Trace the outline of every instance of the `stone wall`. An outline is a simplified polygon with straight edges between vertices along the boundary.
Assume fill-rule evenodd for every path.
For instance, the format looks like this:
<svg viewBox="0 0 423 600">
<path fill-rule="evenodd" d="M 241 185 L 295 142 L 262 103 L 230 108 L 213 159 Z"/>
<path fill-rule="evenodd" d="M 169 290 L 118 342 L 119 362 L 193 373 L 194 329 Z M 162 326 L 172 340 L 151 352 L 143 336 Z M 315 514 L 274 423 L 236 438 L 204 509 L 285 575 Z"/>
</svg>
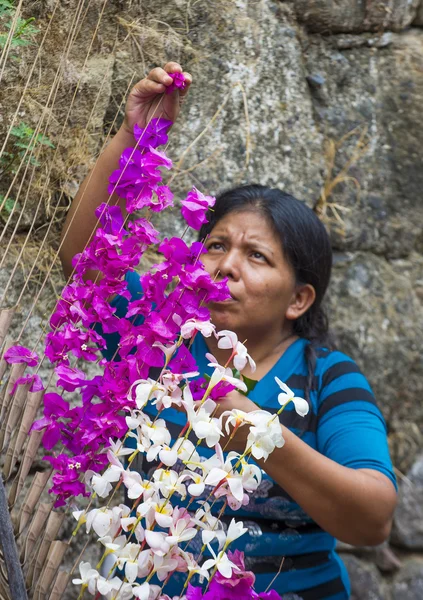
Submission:
<svg viewBox="0 0 423 600">
<path fill-rule="evenodd" d="M 21 109 L 21 118 L 35 125 L 42 116 L 56 72 L 61 83 L 47 111 L 48 133 L 58 148 L 47 152 L 28 195 L 21 221 L 14 215 L 3 242 L 7 244 L 17 223 L 14 241 L 8 251 L 1 280 L 5 282 L 17 259 L 10 248 L 26 235 L 40 196 L 44 195 L 30 240 L 37 249 L 49 224 L 49 247 L 57 248 L 58 233 L 67 206 L 110 129 L 113 134 L 122 117 L 121 102 L 132 78 L 140 78 L 152 66 L 176 58 L 193 74 L 194 84 L 182 116 L 172 134 L 170 153 L 180 169 L 172 187 L 181 196 L 193 183 L 211 194 L 238 183 L 253 182 L 278 186 L 307 201 L 328 225 L 335 253 L 334 272 L 327 304 L 340 348 L 354 357 L 363 368 L 375 391 L 388 424 L 392 454 L 398 474 L 400 500 L 390 543 L 376 549 L 340 547 L 352 577 L 353 599 L 416 600 L 423 597 L 423 405 L 420 398 L 423 392 L 423 163 L 422 159 L 423 43 L 423 3 L 418 0 L 259 0 L 174 0 L 97 0 L 90 3 L 75 0 L 36 2 L 23 2 L 25 17 L 34 16 L 41 33 L 50 28 Z M 0 133 L 6 132 L 33 60 L 36 47 L 19 49 L 6 68 L 0 92 Z M 21 300 L 21 313 L 26 316 L 44 272 L 31 254 L 19 269 L 7 300 L 17 299 L 33 265 L 32 280 Z M 32 314 L 22 338 L 31 343 L 38 337 L 60 281 L 50 277 L 36 312 Z M 163 217 L 159 225 L 166 234 L 181 233 L 183 227 L 177 218 Z M 63 54 L 76 11 L 80 10 L 80 25 L 71 48 Z M 11 180 L 3 173 L 0 188 L 2 194 Z"/>
</svg>

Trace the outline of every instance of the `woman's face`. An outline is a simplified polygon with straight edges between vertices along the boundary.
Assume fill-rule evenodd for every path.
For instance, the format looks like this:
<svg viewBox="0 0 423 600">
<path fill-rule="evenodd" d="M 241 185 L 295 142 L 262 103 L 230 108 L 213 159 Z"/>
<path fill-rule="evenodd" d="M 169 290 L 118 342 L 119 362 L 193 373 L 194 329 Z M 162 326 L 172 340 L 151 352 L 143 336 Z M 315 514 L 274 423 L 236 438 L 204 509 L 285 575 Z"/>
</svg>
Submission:
<svg viewBox="0 0 423 600">
<path fill-rule="evenodd" d="M 208 253 L 202 256 L 202 261 L 210 275 L 218 279 L 228 277 L 228 285 L 232 298 L 224 302 L 209 304 L 212 320 L 218 330 L 225 329 L 234 330 L 239 336 L 251 337 L 257 335 L 266 335 L 271 331 L 290 332 L 292 328 L 292 318 L 290 308 L 295 303 L 296 289 L 294 273 L 283 254 L 280 240 L 263 215 L 255 211 L 246 210 L 241 212 L 231 212 L 218 222 L 205 243 Z"/>
</svg>

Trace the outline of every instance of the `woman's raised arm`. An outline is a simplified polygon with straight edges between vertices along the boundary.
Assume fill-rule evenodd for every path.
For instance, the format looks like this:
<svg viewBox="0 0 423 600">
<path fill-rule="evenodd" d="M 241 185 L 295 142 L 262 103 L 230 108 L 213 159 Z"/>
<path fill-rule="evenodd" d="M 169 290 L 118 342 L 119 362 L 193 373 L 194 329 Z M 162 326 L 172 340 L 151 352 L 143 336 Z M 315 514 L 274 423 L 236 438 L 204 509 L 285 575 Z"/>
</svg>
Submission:
<svg viewBox="0 0 423 600">
<path fill-rule="evenodd" d="M 110 174 L 117 168 L 120 155 L 125 148 L 136 145 L 132 131 L 135 124 L 143 128 L 152 118 L 159 117 L 175 121 L 178 116 L 181 104 L 188 91 L 191 80 L 190 74 L 185 73 L 186 86 L 184 90 L 176 90 L 169 94 L 165 94 L 165 88 L 172 84 L 173 80 L 167 73 L 183 72 L 181 66 L 174 62 L 169 62 L 163 68 L 155 68 L 143 79 L 136 84 L 129 95 L 126 105 L 124 122 L 118 132 L 108 145 L 97 161 L 92 171 L 88 174 L 73 201 L 65 222 L 62 234 L 62 243 L 60 255 L 65 276 L 69 277 L 72 271 L 72 259 L 74 255 L 82 251 L 90 239 L 97 225 L 97 220 L 94 213 L 97 206 L 109 200 L 108 181 Z M 124 210 L 124 201 L 113 195 L 109 203 L 114 204 L 121 202 Z"/>
</svg>

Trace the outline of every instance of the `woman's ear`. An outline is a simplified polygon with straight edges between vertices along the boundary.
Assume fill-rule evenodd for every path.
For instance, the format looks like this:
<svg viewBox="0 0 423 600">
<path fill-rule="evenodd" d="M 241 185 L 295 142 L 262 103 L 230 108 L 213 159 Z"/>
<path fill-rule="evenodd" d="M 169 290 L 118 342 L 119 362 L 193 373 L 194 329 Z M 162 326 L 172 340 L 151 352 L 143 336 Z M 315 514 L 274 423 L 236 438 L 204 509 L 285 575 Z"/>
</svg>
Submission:
<svg viewBox="0 0 423 600">
<path fill-rule="evenodd" d="M 285 316 L 289 320 L 295 320 L 299 318 L 311 307 L 314 302 L 316 297 L 316 293 L 314 287 L 310 284 L 306 284 L 297 286 Z"/>
</svg>

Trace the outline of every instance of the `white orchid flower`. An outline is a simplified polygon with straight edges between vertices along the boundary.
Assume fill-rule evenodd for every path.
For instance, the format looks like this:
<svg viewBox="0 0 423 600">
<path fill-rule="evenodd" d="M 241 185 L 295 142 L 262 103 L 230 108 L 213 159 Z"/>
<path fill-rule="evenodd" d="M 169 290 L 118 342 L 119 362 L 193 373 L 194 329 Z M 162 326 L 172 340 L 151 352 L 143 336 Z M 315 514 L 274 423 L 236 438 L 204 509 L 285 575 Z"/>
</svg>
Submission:
<svg viewBox="0 0 423 600">
<path fill-rule="evenodd" d="M 220 419 L 210 417 L 216 408 L 216 404 L 212 399 L 208 399 L 198 407 L 196 411 L 196 406 L 188 406 L 186 407 L 188 419 L 195 434 L 199 439 L 205 439 L 208 446 L 211 447 L 215 446 L 223 434 L 222 431 Z"/>
<path fill-rule="evenodd" d="M 228 558 L 227 554 L 223 551 L 216 555 L 209 543 L 208 547 L 213 557 L 213 558 L 205 561 L 202 566 L 206 570 L 216 567 L 222 576 L 229 579 L 232 575 L 232 570 L 239 570 L 239 568 Z"/>
<path fill-rule="evenodd" d="M 160 502 L 155 504 L 155 519 L 158 525 L 164 528 L 168 528 L 172 525 L 173 521 L 172 515 L 173 511 L 173 507 L 171 503 L 165 500 L 161 500 Z"/>
<path fill-rule="evenodd" d="M 124 569 L 126 578 L 130 583 L 134 583 L 138 575 L 138 564 L 137 560 L 139 552 L 139 543 L 127 542 L 122 548 L 115 553 L 116 559 L 116 564 L 119 569 Z"/>
<path fill-rule="evenodd" d="M 204 577 L 208 580 L 209 578 L 209 574 L 207 570 L 199 565 L 195 560 L 192 554 L 184 551 L 180 548 L 180 555 L 185 562 L 190 579 L 194 574 L 197 574 Z"/>
<path fill-rule="evenodd" d="M 72 583 L 76 585 L 83 585 L 88 586 L 88 592 L 95 596 L 96 585 L 96 581 L 100 576 L 96 569 L 92 568 L 90 562 L 81 562 L 79 566 L 80 573 L 81 577 L 80 579 L 77 578 L 72 580 Z"/>
<path fill-rule="evenodd" d="M 170 556 L 162 557 L 155 555 L 154 560 L 154 566 L 155 572 L 159 580 L 160 581 L 164 581 L 170 572 L 174 572 L 178 565 L 178 560 Z M 166 597 L 162 597 L 163 599 Z"/>
<path fill-rule="evenodd" d="M 190 471 L 185 471 L 181 474 L 180 481 L 184 481 L 188 478 L 194 482 L 188 485 L 187 490 L 189 494 L 195 497 L 200 496 L 203 492 L 205 488 L 205 484 L 203 478 L 200 474 Z"/>
<path fill-rule="evenodd" d="M 145 538 L 153 553 L 159 556 L 165 556 L 170 549 L 170 545 L 166 539 L 167 535 L 163 532 L 149 530 L 145 530 Z"/>
<path fill-rule="evenodd" d="M 218 338 L 220 338 L 218 343 L 218 347 L 222 349 L 231 349 L 233 350 L 238 342 L 238 336 L 233 332 L 229 330 L 222 330 L 216 333 Z"/>
<path fill-rule="evenodd" d="M 141 476 L 138 472 L 132 471 L 128 469 L 123 474 L 123 482 L 127 490 L 128 494 L 128 498 L 132 499 L 136 499 L 140 498 L 143 494 L 145 490 L 145 485 L 143 480 Z"/>
<path fill-rule="evenodd" d="M 239 379 L 235 378 L 232 373 L 231 369 L 223 367 L 216 362 L 212 362 L 207 365 L 215 368 L 210 379 L 208 386 L 210 390 L 214 388 L 220 381 L 225 381 L 233 385 L 238 389 L 244 392 L 249 391 L 245 383 Z"/>
<path fill-rule="evenodd" d="M 192 338 L 195 333 L 199 331 L 204 337 L 210 337 L 215 331 L 215 326 L 209 321 L 202 321 L 194 319 L 188 319 L 181 327 L 181 336 L 185 339 Z"/>
<path fill-rule="evenodd" d="M 133 449 L 126 446 L 125 445 L 122 440 L 117 440 L 116 442 L 111 438 L 109 438 L 109 442 L 110 446 L 108 452 L 112 453 L 115 457 L 117 457 L 127 455 L 133 453 Z M 109 460 L 111 460 L 110 458 L 109 456 Z"/>
<path fill-rule="evenodd" d="M 148 402 L 154 389 L 156 385 L 156 381 L 150 380 L 143 380 L 142 382 L 135 386 L 135 398 L 138 409 L 143 409 Z"/>
<path fill-rule="evenodd" d="M 236 369 L 241 372 L 246 366 L 248 361 L 252 373 L 256 370 L 256 364 L 252 357 L 248 354 L 246 346 L 240 342 L 238 342 L 235 349 L 236 353 L 233 359 L 233 364 Z"/>
<path fill-rule="evenodd" d="M 93 489 L 97 494 L 99 496 L 103 498 L 107 497 L 112 489 L 113 489 L 111 483 L 119 481 L 124 471 L 123 465 L 116 458 L 117 464 L 111 464 L 102 475 L 94 474 L 91 480 L 91 485 Z"/>
<path fill-rule="evenodd" d="M 144 582 L 139 586 L 132 587 L 133 595 L 140 600 L 149 600 L 150 596 L 150 584 L 147 582 Z"/>
<path fill-rule="evenodd" d="M 217 336 L 221 338 L 218 343 L 218 347 L 222 349 L 232 349 L 234 367 L 240 372 L 244 369 L 248 362 L 253 373 L 256 369 L 256 365 L 252 357 L 248 354 L 246 346 L 239 341 L 237 336 L 234 332 L 227 330 L 222 330 L 217 333 Z"/>
<path fill-rule="evenodd" d="M 161 445 L 165 444 L 169 445 L 171 441 L 171 434 L 167 428 L 166 423 L 163 419 L 158 419 L 154 422 L 146 423 L 142 425 L 142 432 L 146 435 L 153 445 Z"/>
<path fill-rule="evenodd" d="M 182 518 L 177 521 L 172 523 L 169 530 L 170 535 L 166 536 L 166 541 L 173 546 L 174 545 L 186 541 L 193 539 L 197 533 L 197 529 L 189 526 L 189 522 L 186 518 Z"/>
<path fill-rule="evenodd" d="M 232 519 L 229 525 L 226 535 L 226 545 L 228 545 L 243 535 L 248 531 L 248 528 L 244 527 L 242 521 L 236 522 L 235 519 Z"/>
<path fill-rule="evenodd" d="M 262 471 L 257 465 L 243 461 L 242 464 L 242 480 L 244 489 L 248 494 L 256 490 L 260 484 L 262 480 Z"/>
<path fill-rule="evenodd" d="M 159 469 L 154 472 L 153 477 L 155 483 L 161 494 L 166 498 L 175 492 L 179 494 L 184 498 L 186 497 L 186 489 L 179 476 L 176 472 L 172 470 L 170 471 L 162 469 Z"/>
<path fill-rule="evenodd" d="M 152 347 L 157 347 L 161 349 L 165 355 L 166 359 L 166 366 L 170 361 L 177 348 L 177 344 L 174 344 L 170 346 L 165 346 L 159 342 L 154 342 Z"/>
<path fill-rule="evenodd" d="M 194 444 L 188 439 L 180 438 L 175 443 L 175 447 L 177 451 L 178 459 L 184 462 L 189 469 L 195 469 L 200 461 L 200 457 L 198 453 L 195 448 Z"/>
<path fill-rule="evenodd" d="M 94 509 L 88 512 L 86 516 L 86 529 L 88 534 L 92 530 L 100 537 L 107 535 L 111 528 L 113 523 L 113 519 L 114 515 L 112 511 L 106 508 L 100 509 Z"/>
<path fill-rule="evenodd" d="M 284 383 L 277 377 L 275 377 L 275 381 L 284 392 L 278 395 L 278 400 L 279 404 L 283 407 L 291 401 L 294 403 L 295 410 L 299 415 L 303 417 L 307 415 L 309 411 L 309 406 L 306 400 L 300 397 L 296 397 L 293 391 Z"/>
<path fill-rule="evenodd" d="M 178 459 L 178 455 L 177 448 L 173 447 L 172 448 L 166 445 L 164 445 L 160 451 L 158 455 L 161 462 L 167 466 L 170 467 L 174 466 Z"/>
<path fill-rule="evenodd" d="M 203 502 L 201 508 L 197 509 L 193 520 L 196 525 L 201 528 L 202 532 L 201 533 L 203 545 L 209 543 L 215 538 L 218 540 L 220 551 L 222 549 L 226 538 L 222 523 L 217 517 L 211 514 L 210 510 L 210 506 L 207 502 Z"/>
<path fill-rule="evenodd" d="M 205 480 L 205 484 L 215 486 L 223 480 L 227 483 L 231 493 L 237 501 L 242 502 L 244 495 L 242 480 L 242 475 L 238 472 L 232 472 L 232 465 L 228 465 L 225 469 L 213 468 L 207 476 Z"/>
<path fill-rule="evenodd" d="M 243 425 L 249 422 L 248 419 L 248 413 L 239 409 L 233 409 L 229 411 L 224 411 L 220 416 L 221 421 L 223 421 L 223 418 L 226 417 L 225 426 L 226 433 L 229 434 L 229 426 L 238 427 Z"/>
<path fill-rule="evenodd" d="M 143 550 L 139 553 L 138 560 L 138 576 L 142 578 L 146 577 L 152 570 L 154 558 L 154 554 L 150 548 Z"/>
<path fill-rule="evenodd" d="M 119 590 L 122 585 L 122 582 L 120 578 L 116 576 L 111 579 L 107 579 L 102 576 L 100 576 L 97 581 L 97 589 L 99 593 L 103 596 L 105 596 L 110 593 Z"/>
<path fill-rule="evenodd" d="M 285 442 L 283 437 L 282 430 L 279 419 L 272 415 L 266 411 L 259 410 L 257 411 L 252 411 L 249 415 L 250 422 L 254 425 L 250 427 L 249 434 L 247 440 L 247 448 L 250 448 L 251 453 L 257 460 L 262 459 L 267 460 L 268 456 L 276 447 L 281 448 Z"/>
</svg>

